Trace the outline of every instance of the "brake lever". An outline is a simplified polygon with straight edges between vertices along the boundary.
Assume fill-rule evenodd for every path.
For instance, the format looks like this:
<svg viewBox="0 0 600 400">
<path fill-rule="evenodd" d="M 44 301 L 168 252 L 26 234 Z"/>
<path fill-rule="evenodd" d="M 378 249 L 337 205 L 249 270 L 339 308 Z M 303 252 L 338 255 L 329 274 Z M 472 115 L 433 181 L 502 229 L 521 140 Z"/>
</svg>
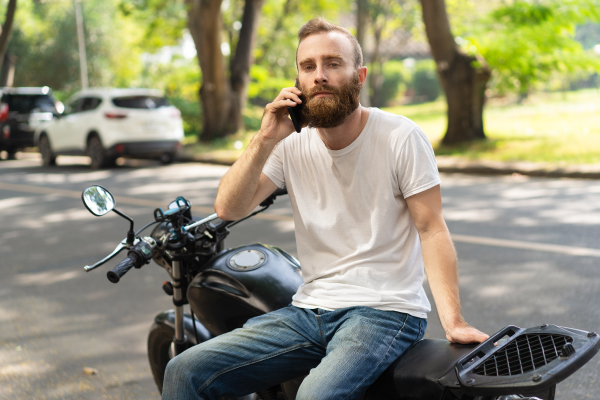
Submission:
<svg viewBox="0 0 600 400">
<path fill-rule="evenodd" d="M 127 239 L 123 239 L 116 247 L 111 253 L 101 260 L 92 265 L 86 265 L 83 271 L 88 272 L 104 264 L 117 255 L 124 249 L 127 248 Z M 139 238 L 135 238 L 133 245 L 137 244 L 140 240 Z"/>
</svg>

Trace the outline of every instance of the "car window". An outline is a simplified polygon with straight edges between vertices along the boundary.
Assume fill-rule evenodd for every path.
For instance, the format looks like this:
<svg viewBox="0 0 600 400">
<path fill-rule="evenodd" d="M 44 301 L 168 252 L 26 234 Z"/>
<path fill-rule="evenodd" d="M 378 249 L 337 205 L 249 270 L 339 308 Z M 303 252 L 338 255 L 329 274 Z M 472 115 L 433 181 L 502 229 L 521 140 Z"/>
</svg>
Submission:
<svg viewBox="0 0 600 400">
<path fill-rule="evenodd" d="M 102 100 L 101 98 L 93 97 L 87 97 L 82 99 L 81 110 L 82 111 L 86 111 L 93 110 L 99 106 L 101 104 Z"/>
<path fill-rule="evenodd" d="M 49 96 L 36 96 L 34 99 L 35 108 L 40 109 L 40 111 L 45 112 L 51 112 L 56 113 L 56 111 L 55 102 L 53 98 Z"/>
<path fill-rule="evenodd" d="M 119 97 L 113 98 L 112 102 L 115 106 L 124 108 L 141 109 L 155 109 L 161 107 L 169 106 L 168 101 L 164 97 L 154 96 L 143 96 L 133 96 Z"/>
<path fill-rule="evenodd" d="M 64 114 L 74 114 L 81 110 L 79 110 L 78 104 L 81 105 L 83 99 L 75 98 L 77 99 L 73 99 L 69 100 L 65 106 Z"/>
<path fill-rule="evenodd" d="M 26 95 L 12 94 L 7 96 L 2 100 L 9 104 L 9 109 L 11 112 L 15 111 L 19 113 L 30 113 L 33 109 L 38 109 L 43 112 L 56 112 L 54 101 L 49 95 Z"/>
</svg>

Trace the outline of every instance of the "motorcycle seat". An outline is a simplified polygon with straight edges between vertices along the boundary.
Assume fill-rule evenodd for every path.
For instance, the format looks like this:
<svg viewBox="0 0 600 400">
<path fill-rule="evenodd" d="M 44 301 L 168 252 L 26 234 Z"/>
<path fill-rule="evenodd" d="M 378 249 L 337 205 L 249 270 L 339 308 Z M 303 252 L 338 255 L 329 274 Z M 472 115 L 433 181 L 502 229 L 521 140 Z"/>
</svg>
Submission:
<svg viewBox="0 0 600 400">
<path fill-rule="evenodd" d="M 453 344 L 446 340 L 434 339 L 425 339 L 417 342 L 395 361 L 387 369 L 367 391 L 364 400 L 374 400 L 384 398 L 388 400 L 431 399 L 440 399 L 444 392 L 444 388 L 449 385 L 459 388 L 456 376 L 453 370 L 456 362 L 475 348 L 476 344 L 467 345 Z M 439 382 L 443 377 L 443 384 Z"/>
</svg>

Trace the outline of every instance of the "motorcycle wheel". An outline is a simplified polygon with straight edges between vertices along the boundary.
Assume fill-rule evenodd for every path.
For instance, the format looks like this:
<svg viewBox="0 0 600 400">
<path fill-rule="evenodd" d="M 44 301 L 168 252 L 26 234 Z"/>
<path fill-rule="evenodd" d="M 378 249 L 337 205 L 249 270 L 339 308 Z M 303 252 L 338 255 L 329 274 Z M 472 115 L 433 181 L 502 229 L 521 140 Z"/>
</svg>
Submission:
<svg viewBox="0 0 600 400">
<path fill-rule="evenodd" d="M 476 398 L 473 400 L 504 400 L 508 398 L 513 398 L 516 400 L 520 398 L 525 398 L 534 397 L 538 398 L 542 400 L 555 400 L 555 392 L 556 386 L 554 386 L 549 389 L 542 392 L 531 393 L 518 395 L 506 396 L 498 396 L 486 397 Z M 522 396 L 516 398 L 513 396 Z"/>
<path fill-rule="evenodd" d="M 165 370 L 168 363 L 172 357 L 170 349 L 174 334 L 174 330 L 164 325 L 154 323 L 150 330 L 148 338 L 148 357 L 154 379 L 160 393 L 162 393 L 162 388 Z"/>
<path fill-rule="evenodd" d="M 168 363 L 172 359 L 171 348 L 171 343 L 175 333 L 173 328 L 160 324 L 154 323 L 150 330 L 148 338 L 148 355 L 152 373 L 156 384 L 160 393 L 162 394 L 162 390 L 165 371 Z M 255 393 L 247 396 L 236 398 L 225 398 L 221 400 L 261 400 Z"/>
</svg>

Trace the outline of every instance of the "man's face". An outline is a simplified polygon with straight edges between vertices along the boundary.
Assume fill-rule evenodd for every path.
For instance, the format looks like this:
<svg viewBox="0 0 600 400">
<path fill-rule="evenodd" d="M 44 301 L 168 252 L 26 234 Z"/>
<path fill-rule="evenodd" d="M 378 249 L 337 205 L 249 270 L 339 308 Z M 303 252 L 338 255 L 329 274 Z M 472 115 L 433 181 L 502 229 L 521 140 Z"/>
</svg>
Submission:
<svg viewBox="0 0 600 400">
<path fill-rule="evenodd" d="M 302 41 L 298 49 L 298 74 L 297 83 L 305 98 L 303 113 L 306 122 L 312 127 L 331 128 L 341 125 L 352 112 L 358 107 L 360 90 L 366 77 L 366 67 L 355 68 L 353 48 L 349 39 L 338 32 L 330 32 L 309 36 Z"/>
</svg>

